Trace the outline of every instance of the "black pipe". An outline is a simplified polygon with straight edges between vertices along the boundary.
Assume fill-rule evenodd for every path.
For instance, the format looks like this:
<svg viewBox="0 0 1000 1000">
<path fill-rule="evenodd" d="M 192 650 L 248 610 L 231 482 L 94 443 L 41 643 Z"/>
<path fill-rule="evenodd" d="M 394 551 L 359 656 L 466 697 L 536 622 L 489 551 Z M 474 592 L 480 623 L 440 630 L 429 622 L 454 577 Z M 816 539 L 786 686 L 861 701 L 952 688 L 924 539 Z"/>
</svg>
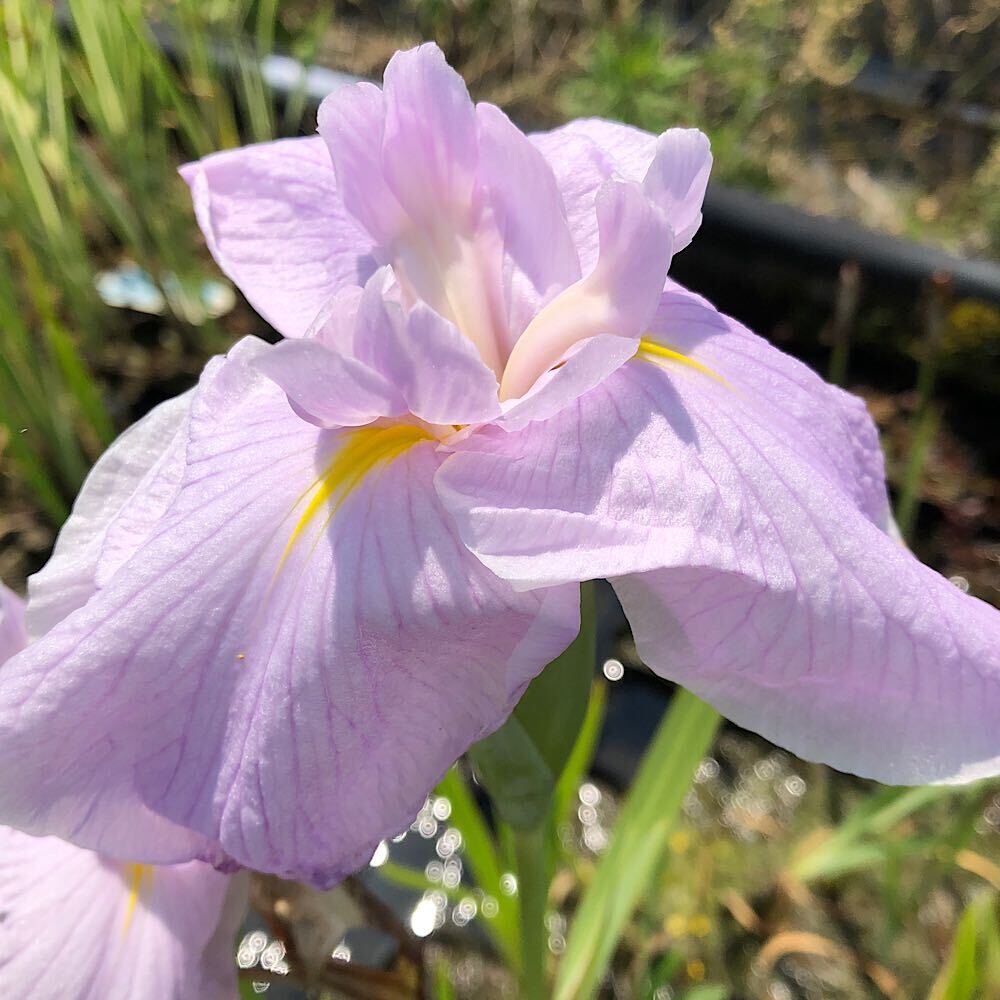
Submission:
<svg viewBox="0 0 1000 1000">
<path fill-rule="evenodd" d="M 896 238 L 849 221 L 810 214 L 793 206 L 772 201 L 756 194 L 722 185 L 711 185 L 703 211 L 705 227 L 763 254 L 775 253 L 828 266 L 832 276 L 844 261 L 855 261 L 866 275 L 874 275 L 915 292 L 936 274 L 950 275 L 956 294 L 1000 301 L 1000 266 L 992 261 L 980 258 L 962 258 L 930 246 Z"/>
<path fill-rule="evenodd" d="M 942 273 L 950 275 L 955 294 L 1000 301 L 1000 265 L 987 259 L 959 257 L 939 249 L 890 236 L 848 221 L 810 214 L 791 205 L 779 203 L 752 192 L 714 183 L 709 189 L 703 212 L 706 229 L 729 241 L 745 244 L 756 253 L 780 253 L 828 266 L 833 276 L 844 261 L 854 261 L 866 272 L 917 293 L 931 277 Z M 360 78 L 320 67 L 306 67 L 287 56 L 267 56 L 261 63 L 261 75 L 276 97 L 283 100 L 302 90 L 311 105 L 316 106 L 328 93 L 345 83 L 355 82 Z"/>
</svg>

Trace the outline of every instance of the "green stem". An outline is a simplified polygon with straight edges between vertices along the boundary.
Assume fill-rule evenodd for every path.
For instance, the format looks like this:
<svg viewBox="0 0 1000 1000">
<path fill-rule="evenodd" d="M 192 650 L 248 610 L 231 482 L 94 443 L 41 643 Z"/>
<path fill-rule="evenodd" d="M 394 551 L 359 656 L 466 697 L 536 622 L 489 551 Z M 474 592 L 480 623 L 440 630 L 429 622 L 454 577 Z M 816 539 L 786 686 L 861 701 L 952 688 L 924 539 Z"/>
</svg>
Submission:
<svg viewBox="0 0 1000 1000">
<path fill-rule="evenodd" d="M 520 905 L 520 922 L 522 947 L 521 994 L 523 1000 L 546 1000 L 545 961 L 546 939 L 545 918 L 549 888 L 548 849 L 545 823 L 530 830 L 518 830 L 514 832 L 515 853 L 517 862 L 517 888 Z"/>
</svg>

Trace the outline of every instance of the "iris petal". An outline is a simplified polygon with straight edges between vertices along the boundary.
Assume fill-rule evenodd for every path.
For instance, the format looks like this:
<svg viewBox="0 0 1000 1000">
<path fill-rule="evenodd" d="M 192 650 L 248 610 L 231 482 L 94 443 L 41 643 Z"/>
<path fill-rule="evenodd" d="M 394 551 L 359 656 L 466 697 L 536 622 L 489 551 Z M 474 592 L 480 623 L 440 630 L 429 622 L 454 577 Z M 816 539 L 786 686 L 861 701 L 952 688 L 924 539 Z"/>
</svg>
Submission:
<svg viewBox="0 0 1000 1000">
<path fill-rule="evenodd" d="M 365 862 L 378 841 L 404 827 L 443 772 L 470 743 L 502 723 L 531 677 L 573 639 L 578 625 L 578 587 L 572 586 L 519 596 L 463 548 L 432 487 L 442 456 L 428 439 L 384 457 L 367 474 L 311 506 L 343 441 L 340 431 L 318 429 L 293 413 L 282 390 L 256 370 L 253 361 L 269 347 L 261 344 L 210 364 L 194 396 L 187 429 L 182 483 L 168 509 L 133 555 L 92 599 L 5 667 L 0 712 L 0 752 L 8 763 L 0 789 L 0 815 L 37 833 L 56 833 L 126 861 L 177 861 L 186 843 L 146 824 L 154 812 L 169 829 L 188 829 L 190 858 L 214 846 L 246 866 L 328 885 Z"/>
</svg>

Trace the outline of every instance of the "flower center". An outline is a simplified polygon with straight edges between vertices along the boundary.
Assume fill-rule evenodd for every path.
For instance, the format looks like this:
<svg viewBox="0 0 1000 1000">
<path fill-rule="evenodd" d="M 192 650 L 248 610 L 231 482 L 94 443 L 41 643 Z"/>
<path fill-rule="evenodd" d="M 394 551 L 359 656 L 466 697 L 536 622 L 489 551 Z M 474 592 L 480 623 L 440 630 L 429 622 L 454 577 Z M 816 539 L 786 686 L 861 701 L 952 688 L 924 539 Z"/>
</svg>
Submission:
<svg viewBox="0 0 1000 1000">
<path fill-rule="evenodd" d="M 407 231 L 394 244 L 391 263 L 408 306 L 421 299 L 451 322 L 474 343 L 483 360 L 499 378 L 504 366 L 501 332 L 503 328 L 501 305 L 496 299 L 500 284 L 499 267 L 491 267 L 488 240 L 483 234 L 466 234 L 446 223 L 427 231 L 415 227 Z"/>
</svg>

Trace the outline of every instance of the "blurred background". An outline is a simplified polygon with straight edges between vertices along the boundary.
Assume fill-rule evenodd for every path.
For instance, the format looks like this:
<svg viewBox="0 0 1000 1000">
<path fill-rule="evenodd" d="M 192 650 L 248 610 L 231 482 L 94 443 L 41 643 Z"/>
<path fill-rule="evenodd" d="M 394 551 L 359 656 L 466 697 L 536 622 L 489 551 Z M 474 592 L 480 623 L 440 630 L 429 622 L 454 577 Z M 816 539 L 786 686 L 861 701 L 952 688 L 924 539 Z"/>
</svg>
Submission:
<svg viewBox="0 0 1000 1000">
<path fill-rule="evenodd" d="M 220 148 L 314 131 L 316 102 L 350 73 L 377 79 L 393 50 L 434 38 L 478 98 L 500 103 L 523 128 L 545 128 L 584 114 L 612 117 L 658 132 L 672 125 L 697 125 L 712 138 L 716 166 L 702 233 L 675 263 L 673 275 L 866 401 L 881 430 L 898 522 L 917 555 L 964 589 L 1000 607 L 1000 9 L 994 0 L 683 0 L 641 3 L 624 0 L 424 0 L 329 2 L 318 0 L 3 0 L 0 42 L 0 577 L 16 588 L 43 563 L 86 471 L 113 436 L 157 403 L 191 385 L 207 358 L 247 333 L 275 336 L 219 273 L 204 248 L 177 165 Z M 727 726 L 685 801 L 683 820 L 658 843 L 656 874 L 614 953 L 603 996 L 670 998 L 1000 997 L 1000 785 L 955 790 L 887 790 L 797 760 L 754 736 Z M 463 794 L 454 788 L 428 803 L 426 815 L 354 887 L 362 916 L 397 942 L 366 952 L 390 979 L 352 979 L 351 939 L 337 940 L 326 996 L 412 996 L 414 987 L 395 965 L 415 961 L 438 996 L 511 996 L 489 925 L 504 899 L 462 877 L 469 832 L 450 819 Z M 647 678 L 609 591 L 601 594 L 602 635 L 591 734 L 560 832 L 560 872 L 553 890 L 549 948 L 558 956 L 582 888 L 592 878 L 642 751 L 669 699 L 668 687 Z M 258 887 L 264 919 L 239 949 L 248 992 L 281 995 L 298 912 L 276 904 L 324 908 L 270 882 Z"/>
</svg>

